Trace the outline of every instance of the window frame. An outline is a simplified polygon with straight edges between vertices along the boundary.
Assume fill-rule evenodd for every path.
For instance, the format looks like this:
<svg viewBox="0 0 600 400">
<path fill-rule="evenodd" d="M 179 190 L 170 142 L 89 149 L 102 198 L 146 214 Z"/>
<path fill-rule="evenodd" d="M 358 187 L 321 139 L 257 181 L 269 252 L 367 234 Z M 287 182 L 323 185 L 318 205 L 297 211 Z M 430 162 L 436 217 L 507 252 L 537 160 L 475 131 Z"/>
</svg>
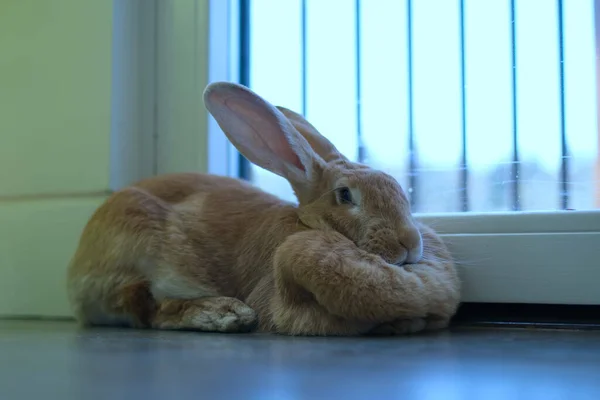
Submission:
<svg viewBox="0 0 600 400">
<path fill-rule="evenodd" d="M 110 176 L 109 187 L 110 191 L 118 190 L 141 179 L 155 175 L 157 171 L 156 127 L 157 69 L 156 61 L 157 51 L 156 40 L 157 4 L 155 0 L 135 0 L 123 2 L 115 0 L 113 4 L 112 26 L 112 59 L 110 157 Z"/>
<path fill-rule="evenodd" d="M 455 256 L 463 284 L 463 301 L 486 303 L 595 304 L 600 304 L 600 291 L 597 287 L 600 275 L 600 211 L 585 211 L 432 214 L 416 215 L 419 220 L 431 226 L 441 234 Z M 207 83 L 220 80 L 239 81 L 239 54 L 235 50 L 239 40 L 236 24 L 230 24 L 230 15 L 239 16 L 239 2 L 234 0 L 166 0 L 161 1 L 156 13 L 157 33 L 157 110 L 158 116 L 156 156 L 157 162 L 156 173 L 161 173 L 193 170 L 229 176 L 239 176 L 239 158 L 214 120 L 207 113 L 202 102 L 201 90 Z M 600 0 L 596 0 L 596 40 L 600 44 Z M 198 68 L 178 68 L 190 62 L 189 48 L 193 50 Z M 184 14 L 195 16 L 174 23 L 173 17 Z M 206 69 L 202 64 L 197 49 L 209 61 Z M 598 90 L 600 94 L 600 64 L 597 64 Z M 188 151 L 182 154 L 180 149 L 197 149 L 195 154 Z M 187 82 L 194 82 L 194 90 L 188 90 Z M 185 46 L 177 43 L 183 38 L 187 41 Z M 169 55 L 168 61 L 163 58 L 164 53 Z M 181 123 L 181 117 L 189 123 Z"/>
</svg>

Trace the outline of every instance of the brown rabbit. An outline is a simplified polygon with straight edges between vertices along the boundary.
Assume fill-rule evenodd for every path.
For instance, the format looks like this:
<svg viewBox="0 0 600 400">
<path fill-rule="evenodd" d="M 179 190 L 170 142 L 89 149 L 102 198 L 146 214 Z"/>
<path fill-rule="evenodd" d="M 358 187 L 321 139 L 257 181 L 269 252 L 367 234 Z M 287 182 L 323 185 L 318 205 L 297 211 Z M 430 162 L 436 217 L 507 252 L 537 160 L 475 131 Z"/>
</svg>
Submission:
<svg viewBox="0 0 600 400">
<path fill-rule="evenodd" d="M 459 280 L 451 257 L 438 235 L 412 218 L 406 196 L 396 180 L 382 172 L 349 161 L 303 117 L 285 108 L 276 108 L 243 86 L 230 83 L 213 83 L 204 92 L 204 103 L 236 148 L 252 162 L 289 180 L 300 205 L 285 202 L 241 180 L 194 173 L 157 176 L 116 192 L 94 213 L 84 230 L 68 272 L 68 291 L 77 318 L 83 325 L 111 325 L 224 332 L 267 331 L 295 335 L 399 334 L 446 327 L 459 303 Z"/>
</svg>

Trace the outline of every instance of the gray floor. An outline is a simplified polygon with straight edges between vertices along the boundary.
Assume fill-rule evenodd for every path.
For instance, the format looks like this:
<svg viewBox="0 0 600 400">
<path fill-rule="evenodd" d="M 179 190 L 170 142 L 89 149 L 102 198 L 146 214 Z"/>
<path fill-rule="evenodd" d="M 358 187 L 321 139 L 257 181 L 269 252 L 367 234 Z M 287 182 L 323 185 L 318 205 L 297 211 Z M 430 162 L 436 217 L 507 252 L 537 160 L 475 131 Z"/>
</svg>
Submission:
<svg viewBox="0 0 600 400">
<path fill-rule="evenodd" d="M 434 335 L 392 338 L 291 338 L 262 335 L 213 335 L 190 333 L 112 330 L 78 331 L 72 323 L 0 321 L 0 400 L 25 399 L 112 399 L 144 400 L 159 399 L 369 399 L 382 398 L 442 400 L 469 399 L 488 400 L 501 399 L 600 399 L 600 332 L 461 329 Z"/>
</svg>

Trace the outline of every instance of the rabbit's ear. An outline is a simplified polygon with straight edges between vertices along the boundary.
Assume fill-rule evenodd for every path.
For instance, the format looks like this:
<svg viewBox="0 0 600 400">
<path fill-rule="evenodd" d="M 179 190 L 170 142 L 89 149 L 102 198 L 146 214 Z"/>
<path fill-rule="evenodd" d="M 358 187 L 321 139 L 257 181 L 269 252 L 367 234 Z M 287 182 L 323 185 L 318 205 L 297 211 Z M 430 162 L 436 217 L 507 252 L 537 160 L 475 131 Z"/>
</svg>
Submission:
<svg viewBox="0 0 600 400">
<path fill-rule="evenodd" d="M 346 159 L 327 138 L 320 134 L 316 128 L 311 124 L 301 115 L 284 107 L 278 106 L 276 107 L 286 116 L 296 129 L 308 142 L 316 153 L 326 161 L 331 161 L 337 159 Z"/>
<path fill-rule="evenodd" d="M 204 93 L 204 99 L 205 105 L 234 146 L 253 163 L 285 178 L 294 183 L 302 183 L 313 177 L 313 169 L 324 162 L 313 150 L 303 136 L 299 134 L 290 121 L 276 108 L 244 86 L 225 82 L 217 82 L 207 86 Z"/>
</svg>

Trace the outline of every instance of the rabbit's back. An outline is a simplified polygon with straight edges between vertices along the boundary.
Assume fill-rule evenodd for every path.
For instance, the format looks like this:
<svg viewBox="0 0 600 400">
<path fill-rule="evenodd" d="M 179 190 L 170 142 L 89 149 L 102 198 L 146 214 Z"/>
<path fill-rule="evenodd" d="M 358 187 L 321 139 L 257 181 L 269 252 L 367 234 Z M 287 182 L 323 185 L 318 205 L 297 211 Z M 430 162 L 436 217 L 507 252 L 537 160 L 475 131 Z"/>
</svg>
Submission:
<svg viewBox="0 0 600 400">
<path fill-rule="evenodd" d="M 215 193 L 241 190 L 252 193 L 256 195 L 265 195 L 266 193 L 242 180 L 227 177 L 208 174 L 196 173 L 175 173 L 160 175 L 139 181 L 133 184 L 132 187 L 140 188 L 168 203 L 175 204 L 184 202 L 194 195 L 206 193 Z"/>
</svg>

